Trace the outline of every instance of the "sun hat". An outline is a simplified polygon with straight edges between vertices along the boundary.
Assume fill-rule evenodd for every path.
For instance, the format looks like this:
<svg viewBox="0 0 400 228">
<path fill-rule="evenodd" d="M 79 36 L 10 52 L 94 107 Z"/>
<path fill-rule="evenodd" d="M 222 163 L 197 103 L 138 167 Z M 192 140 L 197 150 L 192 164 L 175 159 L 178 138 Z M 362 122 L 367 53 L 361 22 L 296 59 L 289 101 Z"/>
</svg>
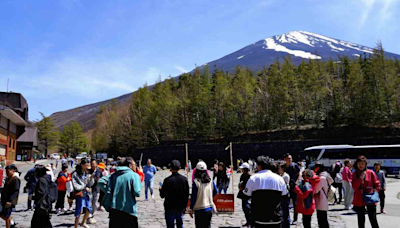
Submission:
<svg viewBox="0 0 400 228">
<path fill-rule="evenodd" d="M 105 169 L 105 167 L 106 167 L 104 163 L 99 163 L 98 166 L 100 169 Z"/>
<path fill-rule="evenodd" d="M 196 170 L 205 171 L 207 170 L 207 166 L 205 162 L 201 161 L 199 162 L 198 162 L 196 166 Z"/>
</svg>

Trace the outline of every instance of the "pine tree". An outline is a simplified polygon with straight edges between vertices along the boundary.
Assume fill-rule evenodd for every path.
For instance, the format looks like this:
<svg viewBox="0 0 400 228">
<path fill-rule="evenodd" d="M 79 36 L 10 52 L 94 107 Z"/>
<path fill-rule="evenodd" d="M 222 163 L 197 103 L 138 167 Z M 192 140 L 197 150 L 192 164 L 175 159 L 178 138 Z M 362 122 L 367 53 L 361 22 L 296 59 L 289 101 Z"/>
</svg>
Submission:
<svg viewBox="0 0 400 228">
<path fill-rule="evenodd" d="M 35 125 L 38 129 L 38 138 L 40 142 L 44 145 L 45 149 L 45 157 L 47 157 L 48 153 L 48 149 L 50 149 L 56 146 L 58 141 L 59 136 L 59 132 L 55 125 L 50 118 L 51 117 L 47 117 L 41 112 L 39 112 L 42 118 L 41 120 L 36 122 Z"/>
</svg>

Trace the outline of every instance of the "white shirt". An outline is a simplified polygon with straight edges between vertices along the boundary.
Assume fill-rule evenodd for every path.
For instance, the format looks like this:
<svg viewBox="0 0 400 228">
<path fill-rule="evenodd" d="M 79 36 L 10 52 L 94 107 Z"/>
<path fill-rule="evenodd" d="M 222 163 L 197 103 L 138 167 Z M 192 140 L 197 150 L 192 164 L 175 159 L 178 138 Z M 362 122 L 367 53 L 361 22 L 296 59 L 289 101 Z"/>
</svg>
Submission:
<svg viewBox="0 0 400 228">
<path fill-rule="evenodd" d="M 262 190 L 273 190 L 282 192 L 282 196 L 288 194 L 287 186 L 283 178 L 277 174 L 274 173 L 269 170 L 264 170 L 260 171 L 256 174 L 252 175 L 247 183 L 245 190 L 243 191 L 245 195 L 252 196 L 253 191 Z"/>
</svg>

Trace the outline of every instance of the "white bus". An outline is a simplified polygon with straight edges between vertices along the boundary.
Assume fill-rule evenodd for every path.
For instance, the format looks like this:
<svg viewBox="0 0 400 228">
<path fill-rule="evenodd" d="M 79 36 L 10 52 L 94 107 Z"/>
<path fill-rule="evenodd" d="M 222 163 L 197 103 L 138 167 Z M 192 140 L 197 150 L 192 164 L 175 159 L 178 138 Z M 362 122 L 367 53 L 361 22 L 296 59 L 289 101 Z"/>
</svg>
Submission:
<svg viewBox="0 0 400 228">
<path fill-rule="evenodd" d="M 315 146 L 304 149 L 305 157 L 308 162 L 312 164 L 316 161 L 320 161 L 322 163 L 328 168 L 335 164 L 337 160 L 341 162 L 346 158 L 350 158 L 353 162 L 358 156 L 363 155 L 368 158 L 368 168 L 372 169 L 374 164 L 378 162 L 382 164 L 382 168 L 387 174 L 392 175 L 399 175 L 400 167 L 400 145 L 374 145 L 364 146 L 342 145 L 323 145 L 321 146 Z"/>
</svg>

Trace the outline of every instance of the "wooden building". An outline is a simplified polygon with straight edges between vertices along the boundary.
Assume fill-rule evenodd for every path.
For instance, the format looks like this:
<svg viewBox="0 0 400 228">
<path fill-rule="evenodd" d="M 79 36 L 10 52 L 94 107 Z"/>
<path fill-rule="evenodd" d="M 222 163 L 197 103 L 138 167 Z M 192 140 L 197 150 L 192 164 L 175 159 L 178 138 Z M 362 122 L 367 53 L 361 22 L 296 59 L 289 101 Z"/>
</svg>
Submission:
<svg viewBox="0 0 400 228">
<path fill-rule="evenodd" d="M 21 94 L 17 93 L 10 93 L 0 92 L 0 161 L 6 165 L 11 163 L 16 160 L 17 150 L 17 140 L 25 131 L 25 127 L 29 124 L 27 123 L 28 117 L 28 105 L 25 99 Z"/>
</svg>

